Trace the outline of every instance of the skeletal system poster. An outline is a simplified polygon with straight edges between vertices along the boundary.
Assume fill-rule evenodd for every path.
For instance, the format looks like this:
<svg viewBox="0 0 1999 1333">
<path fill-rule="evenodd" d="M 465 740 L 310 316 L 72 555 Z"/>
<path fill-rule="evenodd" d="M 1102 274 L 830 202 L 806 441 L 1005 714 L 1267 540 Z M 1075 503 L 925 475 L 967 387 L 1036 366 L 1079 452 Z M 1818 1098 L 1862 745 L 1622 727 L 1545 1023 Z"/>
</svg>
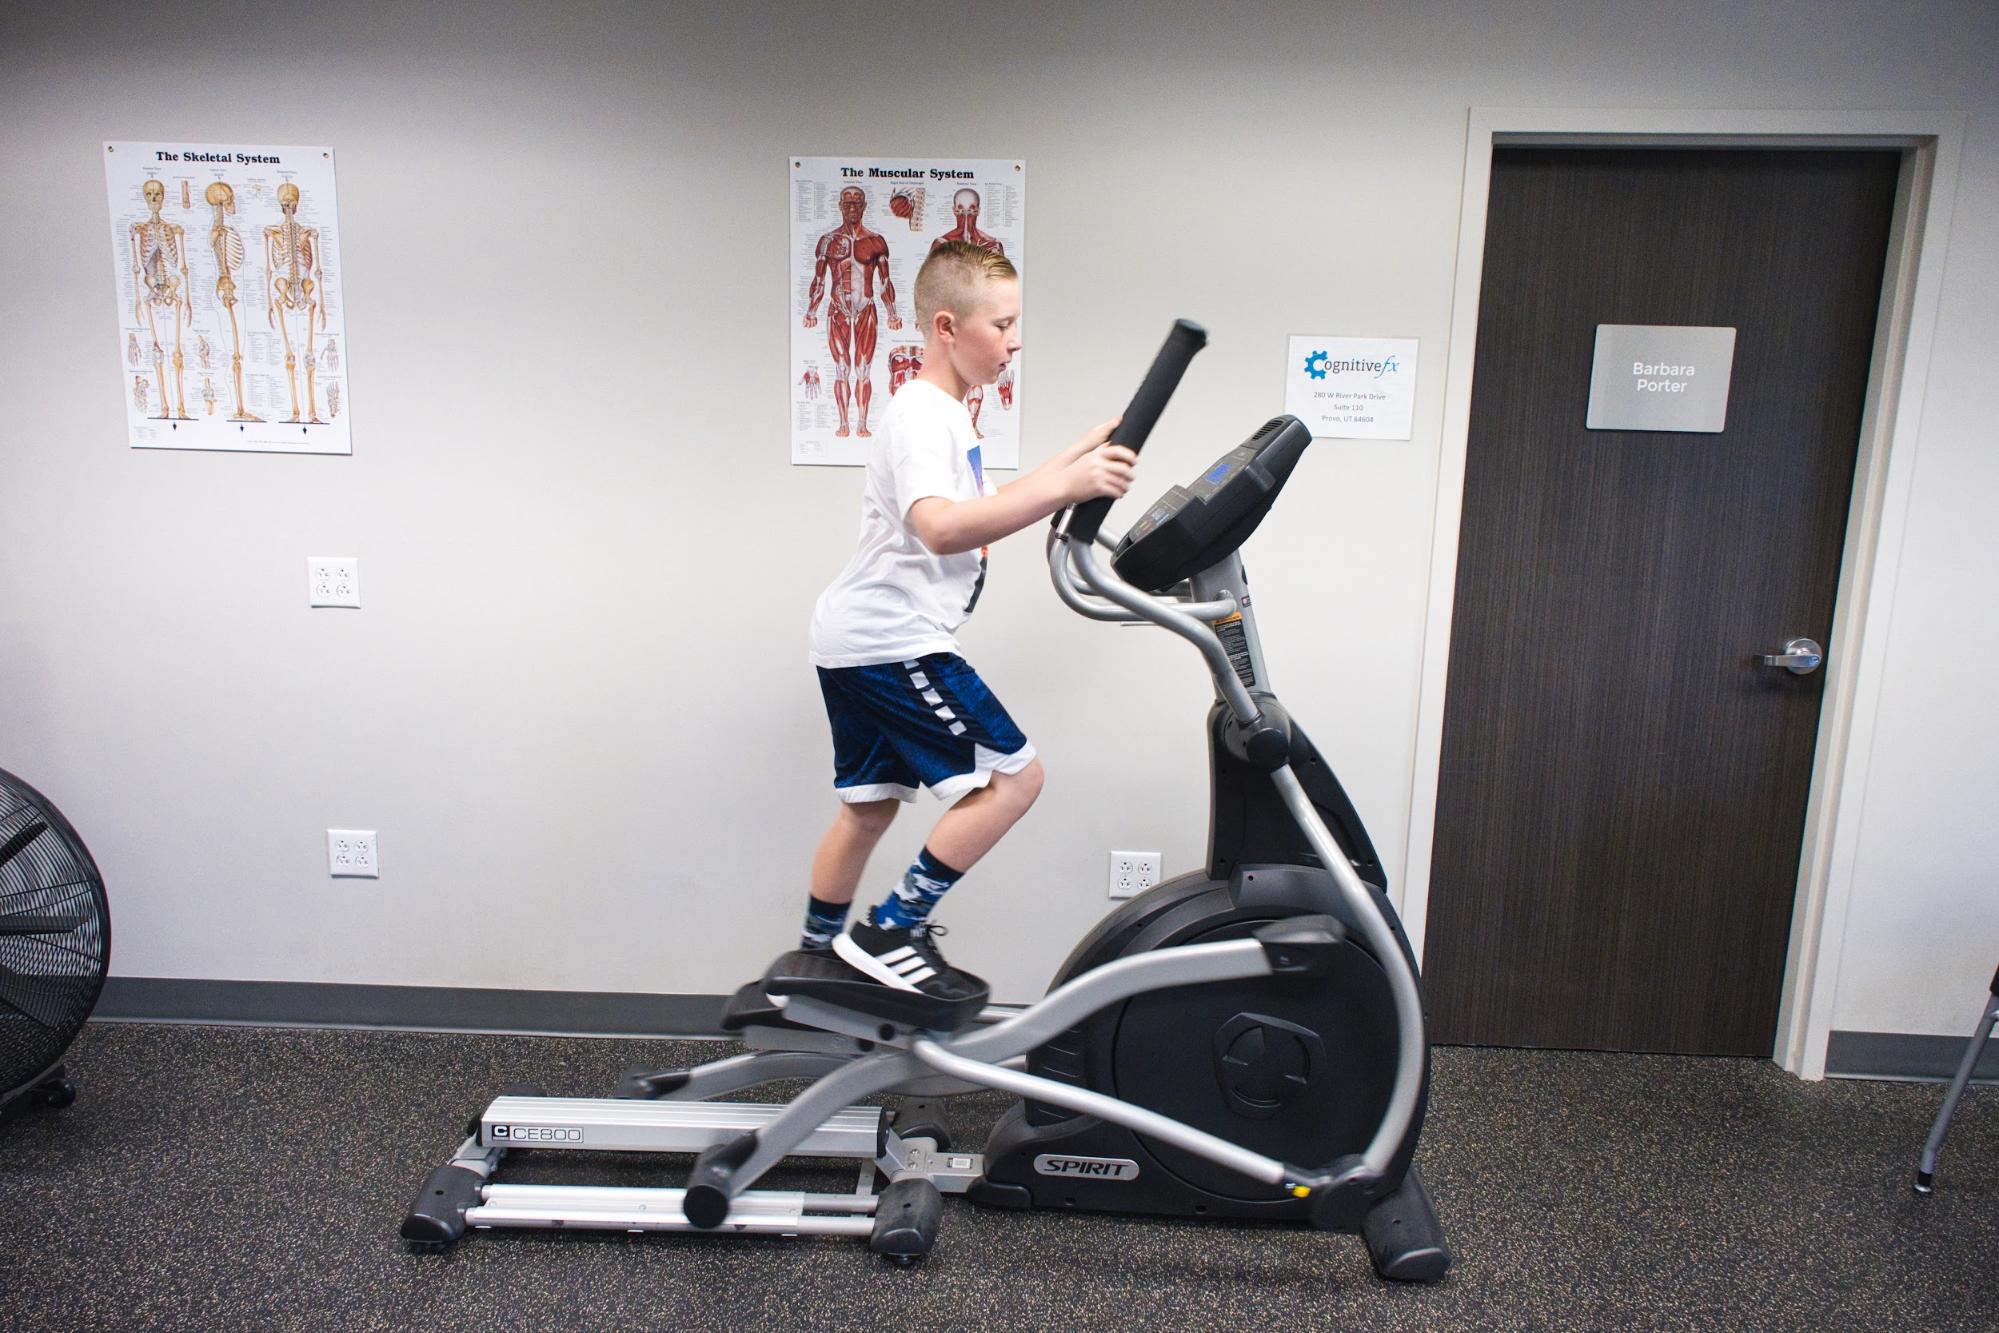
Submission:
<svg viewBox="0 0 1999 1333">
<path fill-rule="evenodd" d="M 914 312 L 915 278 L 924 259 L 939 240 L 965 240 L 1008 257 L 1026 275 L 1023 253 L 1025 180 L 1022 161 L 932 159 L 792 158 L 790 239 L 792 462 L 802 464 L 863 464 L 889 398 L 922 370 L 923 343 Z M 985 468 L 1012 469 L 1019 466 L 1020 360 L 1018 355 L 996 384 L 973 389 L 968 401 Z"/>
<path fill-rule="evenodd" d="M 104 145 L 113 268 L 118 304 L 120 387 L 132 447 L 351 454 L 333 153 L 330 149 L 115 141 Z"/>
</svg>

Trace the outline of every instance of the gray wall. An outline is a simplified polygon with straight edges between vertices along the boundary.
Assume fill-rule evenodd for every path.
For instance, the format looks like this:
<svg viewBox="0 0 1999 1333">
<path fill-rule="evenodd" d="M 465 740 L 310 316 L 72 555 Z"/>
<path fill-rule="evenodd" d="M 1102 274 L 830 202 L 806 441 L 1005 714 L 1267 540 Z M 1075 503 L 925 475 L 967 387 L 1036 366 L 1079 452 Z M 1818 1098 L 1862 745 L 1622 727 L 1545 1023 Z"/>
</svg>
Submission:
<svg viewBox="0 0 1999 1333">
<path fill-rule="evenodd" d="M 1999 949 L 1992 868 L 1999 863 L 1999 729 L 1979 665 L 1999 655 L 1989 511 L 1999 472 L 1984 385 L 1999 348 L 1999 24 L 1990 5 L 1395 5 L 958 6 L 340 5 L 314 8 L 12 7 L 0 22 L 1 358 L 0 762 L 42 785 L 85 831 L 113 886 L 121 975 L 690 993 L 730 990 L 791 937 L 810 850 L 831 809 L 823 718 L 802 647 L 809 604 L 851 547 L 858 475 L 786 465 L 786 157 L 800 152 L 1024 157 L 1029 173 L 1027 460 L 1118 409 L 1170 317 L 1199 317 L 1215 337 L 1146 459 L 1146 490 L 1180 479 L 1279 406 L 1285 335 L 1338 331 L 1422 338 L 1422 385 L 1413 442 L 1319 445 L 1248 552 L 1278 685 L 1342 771 L 1399 884 L 1407 827 L 1467 109 L 1474 106 L 1934 109 L 1967 113 L 1968 130 L 1871 769 L 1853 904 L 1835 1026 L 1876 1031 L 1960 1031 Z M 329 145 L 337 149 L 355 456 L 315 459 L 124 448 L 99 144 L 102 139 Z M 1204 829 L 1203 673 L 1183 648 L 1067 616 L 1044 585 L 1037 532 L 1003 545 L 967 646 L 1046 754 L 1044 803 L 950 903 L 960 954 L 1014 999 L 1036 992 L 1077 933 L 1102 912 L 1108 848 L 1160 848 L 1170 875 L 1198 863 Z M 368 604 L 359 613 L 306 610 L 301 556 L 359 555 Z M 380 829 L 380 881 L 328 880 L 323 829 Z M 912 853 L 936 807 L 926 800 L 892 832 L 872 876 L 878 886 Z"/>
</svg>

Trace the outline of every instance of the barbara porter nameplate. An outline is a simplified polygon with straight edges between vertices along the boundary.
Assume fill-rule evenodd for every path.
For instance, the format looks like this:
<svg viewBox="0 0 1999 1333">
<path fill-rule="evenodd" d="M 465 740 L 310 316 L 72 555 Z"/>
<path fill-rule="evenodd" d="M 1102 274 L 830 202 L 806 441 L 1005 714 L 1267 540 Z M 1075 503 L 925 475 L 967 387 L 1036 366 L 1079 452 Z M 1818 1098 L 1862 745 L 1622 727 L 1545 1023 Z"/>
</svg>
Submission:
<svg viewBox="0 0 1999 1333">
<path fill-rule="evenodd" d="M 1586 424 L 1589 429 L 1719 433 L 1725 429 L 1736 332 L 1734 327 L 1599 325 L 1597 329 Z"/>
</svg>

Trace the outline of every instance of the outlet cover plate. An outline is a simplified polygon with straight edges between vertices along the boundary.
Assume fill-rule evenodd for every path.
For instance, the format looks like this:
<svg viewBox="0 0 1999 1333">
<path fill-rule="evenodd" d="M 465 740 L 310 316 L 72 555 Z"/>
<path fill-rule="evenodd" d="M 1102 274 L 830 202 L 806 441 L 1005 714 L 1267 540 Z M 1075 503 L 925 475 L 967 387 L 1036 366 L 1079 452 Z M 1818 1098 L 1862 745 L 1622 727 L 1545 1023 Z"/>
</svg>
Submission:
<svg viewBox="0 0 1999 1333">
<path fill-rule="evenodd" d="M 360 595 L 358 557 L 308 556 L 309 606 L 314 607 L 361 607 Z"/>
<path fill-rule="evenodd" d="M 377 836 L 375 830 L 354 830 L 328 829 L 327 844 L 329 874 L 334 877 L 379 878 Z"/>
<path fill-rule="evenodd" d="M 1129 898 L 1156 885 L 1161 879 L 1161 854 L 1155 851 L 1124 851 L 1114 850 L 1109 853 L 1108 896 L 1113 899 Z"/>
</svg>

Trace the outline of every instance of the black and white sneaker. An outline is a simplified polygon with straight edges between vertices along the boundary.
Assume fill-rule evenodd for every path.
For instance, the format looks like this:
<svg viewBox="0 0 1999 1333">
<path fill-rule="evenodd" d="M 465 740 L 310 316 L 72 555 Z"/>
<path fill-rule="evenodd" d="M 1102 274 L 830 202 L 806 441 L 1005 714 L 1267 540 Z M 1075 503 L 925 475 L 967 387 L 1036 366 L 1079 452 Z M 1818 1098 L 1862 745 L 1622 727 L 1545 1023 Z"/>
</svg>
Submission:
<svg viewBox="0 0 1999 1333">
<path fill-rule="evenodd" d="M 914 991 L 947 1001 L 964 999 L 989 989 L 982 979 L 949 965 L 938 950 L 934 938 L 946 932 L 942 926 L 923 925 L 911 928 L 887 928 L 874 925 L 872 911 L 865 920 L 853 921 L 847 932 L 835 938 L 832 949 L 838 957 L 875 982 L 898 989 Z"/>
</svg>

